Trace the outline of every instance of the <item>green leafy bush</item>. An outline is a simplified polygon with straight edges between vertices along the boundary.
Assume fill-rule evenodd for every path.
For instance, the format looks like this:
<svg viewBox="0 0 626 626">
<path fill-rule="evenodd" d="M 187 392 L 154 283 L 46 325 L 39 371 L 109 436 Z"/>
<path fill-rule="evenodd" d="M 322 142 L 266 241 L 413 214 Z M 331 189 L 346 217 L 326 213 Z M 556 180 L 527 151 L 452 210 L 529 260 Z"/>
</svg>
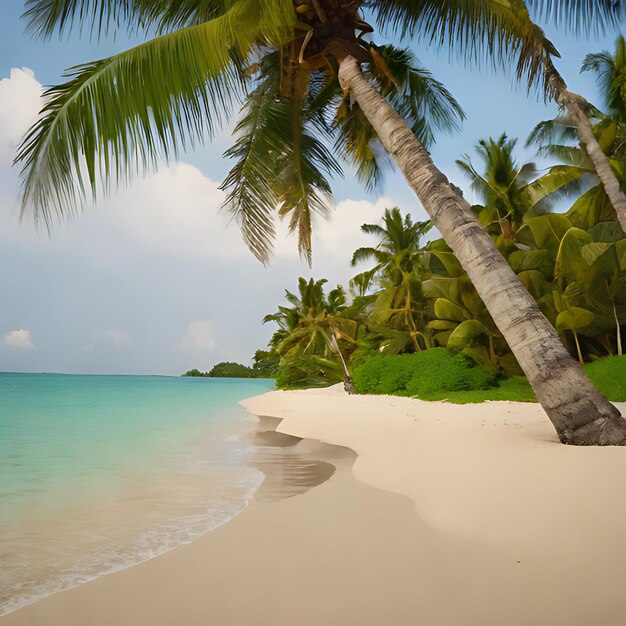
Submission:
<svg viewBox="0 0 626 626">
<path fill-rule="evenodd" d="M 626 402 L 626 355 L 603 358 L 587 364 L 584 367 L 585 372 L 595 387 L 609 399 L 614 402 Z"/>
<path fill-rule="evenodd" d="M 444 397 L 447 392 L 478 390 L 486 389 L 496 385 L 496 376 L 476 366 L 474 362 L 463 354 L 458 354 L 444 348 L 437 348 L 411 354 L 395 355 L 378 355 L 363 362 L 353 373 L 354 384 L 358 393 L 403 395 L 416 396 L 426 400 Z"/>
<path fill-rule="evenodd" d="M 231 362 L 223 362 L 215 365 L 210 371 L 208 375 L 211 377 L 238 378 L 255 378 L 255 373 L 251 368 L 239 363 Z"/>
<path fill-rule="evenodd" d="M 302 389 L 318 387 L 326 387 L 341 382 L 343 373 L 341 366 L 335 362 L 325 358 L 314 355 L 302 355 L 291 358 L 280 365 L 276 378 L 276 389 Z"/>
</svg>

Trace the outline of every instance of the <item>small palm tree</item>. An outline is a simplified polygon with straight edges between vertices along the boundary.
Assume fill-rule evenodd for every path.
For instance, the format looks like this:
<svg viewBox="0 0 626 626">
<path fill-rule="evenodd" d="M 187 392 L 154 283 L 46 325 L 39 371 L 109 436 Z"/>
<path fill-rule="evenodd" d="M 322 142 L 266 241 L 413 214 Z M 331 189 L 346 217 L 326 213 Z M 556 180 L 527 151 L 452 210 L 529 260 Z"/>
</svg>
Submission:
<svg viewBox="0 0 626 626">
<path fill-rule="evenodd" d="M 354 389 L 344 353 L 348 350 L 355 348 L 358 325 L 356 321 L 348 317 L 345 293 L 340 286 L 330 291 L 327 297 L 324 291 L 325 279 L 317 280 L 300 278 L 298 284 L 299 295 L 286 291 L 285 296 L 291 307 L 279 306 L 278 313 L 267 315 L 262 322 L 276 322 L 281 332 L 280 339 L 274 347 L 285 363 L 299 357 L 318 357 L 332 362 L 337 356 L 343 371 L 344 386 L 349 393 L 353 393 Z"/>
<path fill-rule="evenodd" d="M 564 443 L 626 443 L 626 424 L 615 407 L 593 387 L 474 216 L 470 208 L 434 164 L 425 146 L 434 130 L 454 126 L 462 113 L 448 92 L 404 50 L 371 42 L 372 28 L 360 11 L 365 8 L 382 30 L 450 43 L 471 59 L 485 53 L 496 60 L 517 63 L 517 75 L 550 89 L 535 31 L 518 14 L 515 4 L 494 0 L 214 0 L 27 0 L 31 29 L 45 36 L 79 22 L 82 28 L 106 35 L 121 24 L 158 36 L 124 53 L 71 69 L 67 83 L 48 89 L 43 115 L 27 135 L 17 159 L 24 166 L 23 207 L 45 221 L 80 210 L 89 191 L 95 197 L 101 180 L 105 188 L 155 164 L 161 156 L 171 157 L 220 125 L 237 99 L 244 102 L 235 144 L 228 154 L 237 161 L 223 185 L 229 191 L 227 205 L 238 219 L 247 244 L 264 261 L 272 248 L 275 209 L 299 235 L 301 253 L 310 256 L 310 232 L 314 213 L 324 213 L 330 188 L 327 176 L 339 169 L 333 154 L 349 154 L 364 177 L 380 173 L 385 151 L 394 160 L 465 269 L 518 360 Z M 603 24 L 625 16 L 624 2 L 591 3 L 586 0 L 530 0 L 557 17 L 570 14 Z"/>
<path fill-rule="evenodd" d="M 526 163 L 520 166 L 515 161 L 513 155 L 517 140 L 508 138 L 505 133 L 497 139 L 480 140 L 476 150 L 484 165 L 484 172 L 480 173 L 473 165 L 471 157 L 467 155 L 455 162 L 471 181 L 472 189 L 478 194 L 485 206 L 485 210 L 489 212 L 504 238 L 512 240 L 524 217 L 533 207 L 534 198 L 531 198 L 528 189 L 531 182 L 537 178 L 537 170 L 534 163 Z"/>
<path fill-rule="evenodd" d="M 424 333 L 427 320 L 427 303 L 421 291 L 421 283 L 424 273 L 424 252 L 420 247 L 420 240 L 432 227 L 431 221 L 413 222 L 409 214 L 403 217 L 398 207 L 390 209 L 386 209 L 381 224 L 365 224 L 360 228 L 364 233 L 377 236 L 379 240 L 377 247 L 363 247 L 355 251 L 352 260 L 353 267 L 360 262 L 372 260 L 377 264 L 365 273 L 373 278 L 379 287 L 371 313 L 374 329 L 384 334 L 392 336 L 381 344 L 381 350 L 395 353 L 407 350 L 418 351 L 430 346 L 428 338 Z"/>
</svg>

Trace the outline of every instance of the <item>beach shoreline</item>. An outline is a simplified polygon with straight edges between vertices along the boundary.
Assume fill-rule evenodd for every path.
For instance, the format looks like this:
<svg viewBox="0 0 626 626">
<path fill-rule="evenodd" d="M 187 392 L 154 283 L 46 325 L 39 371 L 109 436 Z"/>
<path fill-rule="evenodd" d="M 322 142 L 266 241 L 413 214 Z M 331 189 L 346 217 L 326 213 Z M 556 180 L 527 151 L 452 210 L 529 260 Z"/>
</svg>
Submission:
<svg viewBox="0 0 626 626">
<path fill-rule="evenodd" d="M 227 524 L 167 554 L 46 599 L 0 618 L 2 626 L 145 624 L 153 626 L 216 624 L 221 626 L 258 625 L 412 625 L 420 622 L 434 626 L 481 625 L 617 626 L 626 608 L 622 581 L 626 575 L 626 548 L 620 540 L 626 520 L 626 504 L 620 500 L 620 477 L 626 470 L 626 451 L 620 448 L 574 448 L 561 445 L 539 404 L 497 402 L 477 405 L 454 405 L 383 396 L 349 396 L 338 388 L 291 392 L 274 391 L 241 402 L 251 414 L 261 416 L 258 443 L 267 445 L 270 466 L 277 451 L 301 447 L 303 463 L 283 472 L 290 480 L 266 481 L 266 493 Z"/>
</svg>

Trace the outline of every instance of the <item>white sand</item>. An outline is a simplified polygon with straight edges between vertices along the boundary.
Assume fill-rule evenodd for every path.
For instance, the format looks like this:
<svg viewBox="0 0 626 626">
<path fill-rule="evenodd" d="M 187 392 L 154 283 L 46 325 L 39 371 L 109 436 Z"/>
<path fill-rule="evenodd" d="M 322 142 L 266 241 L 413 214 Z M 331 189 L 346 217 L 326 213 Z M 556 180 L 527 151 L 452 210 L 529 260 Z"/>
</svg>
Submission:
<svg viewBox="0 0 626 626">
<path fill-rule="evenodd" d="M 500 403 L 460 406 L 385 397 L 348 397 L 338 389 L 298 392 L 273 392 L 244 402 L 254 414 L 284 418 L 278 430 L 294 436 L 317 439 L 348 447 L 359 453 L 354 467 L 344 449 L 329 454 L 306 439 L 298 444 L 323 462 L 335 463 L 339 470 L 325 483 L 299 495 L 276 502 L 257 502 L 228 524 L 161 557 L 43 600 L 0 619 L 0 626 L 409 626 L 620 626 L 626 622 L 626 504 L 623 486 L 626 470 L 625 448 L 571 448 L 560 445 L 540 408 L 532 404 Z M 310 472 L 298 469 L 295 482 L 311 480 Z"/>
<path fill-rule="evenodd" d="M 573 447 L 561 445 L 543 410 L 537 404 L 498 402 L 470 405 L 421 402 L 413 399 L 378 396 L 347 396 L 338 385 L 330 389 L 299 392 L 272 392 L 246 401 L 244 405 L 251 413 L 284 418 L 277 431 L 347 446 L 358 452 L 353 474 L 363 482 L 413 499 L 417 513 L 433 532 L 447 536 L 451 546 L 457 541 L 479 546 L 483 552 L 477 559 L 470 586 L 477 580 L 500 591 L 492 600 L 494 613 L 508 605 L 520 618 L 518 622 L 513 615 L 503 624 L 626 624 L 626 448 Z M 456 594 L 455 581 L 450 581 L 451 602 Z M 503 577 L 509 582 L 505 589 L 500 589 Z M 492 623 L 485 606 L 485 623 Z M 626 403 L 617 405 L 626 416 Z M 500 561 L 494 569 L 493 556 Z"/>
</svg>

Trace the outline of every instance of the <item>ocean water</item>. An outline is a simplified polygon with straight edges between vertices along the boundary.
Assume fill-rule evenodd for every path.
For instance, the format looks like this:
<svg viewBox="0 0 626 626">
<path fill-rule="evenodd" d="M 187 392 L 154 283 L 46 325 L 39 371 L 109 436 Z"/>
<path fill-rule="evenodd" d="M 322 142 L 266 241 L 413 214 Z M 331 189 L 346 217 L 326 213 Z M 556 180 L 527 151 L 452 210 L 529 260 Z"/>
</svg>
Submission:
<svg viewBox="0 0 626 626">
<path fill-rule="evenodd" d="M 47 595 L 156 556 L 221 525 L 243 510 L 264 476 L 250 464 L 255 450 L 240 434 L 246 427 L 246 412 L 237 404 L 240 400 L 273 389 L 273 380 L 256 380 L 127 376 L 94 376 L 0 373 L 0 616 Z"/>
</svg>

